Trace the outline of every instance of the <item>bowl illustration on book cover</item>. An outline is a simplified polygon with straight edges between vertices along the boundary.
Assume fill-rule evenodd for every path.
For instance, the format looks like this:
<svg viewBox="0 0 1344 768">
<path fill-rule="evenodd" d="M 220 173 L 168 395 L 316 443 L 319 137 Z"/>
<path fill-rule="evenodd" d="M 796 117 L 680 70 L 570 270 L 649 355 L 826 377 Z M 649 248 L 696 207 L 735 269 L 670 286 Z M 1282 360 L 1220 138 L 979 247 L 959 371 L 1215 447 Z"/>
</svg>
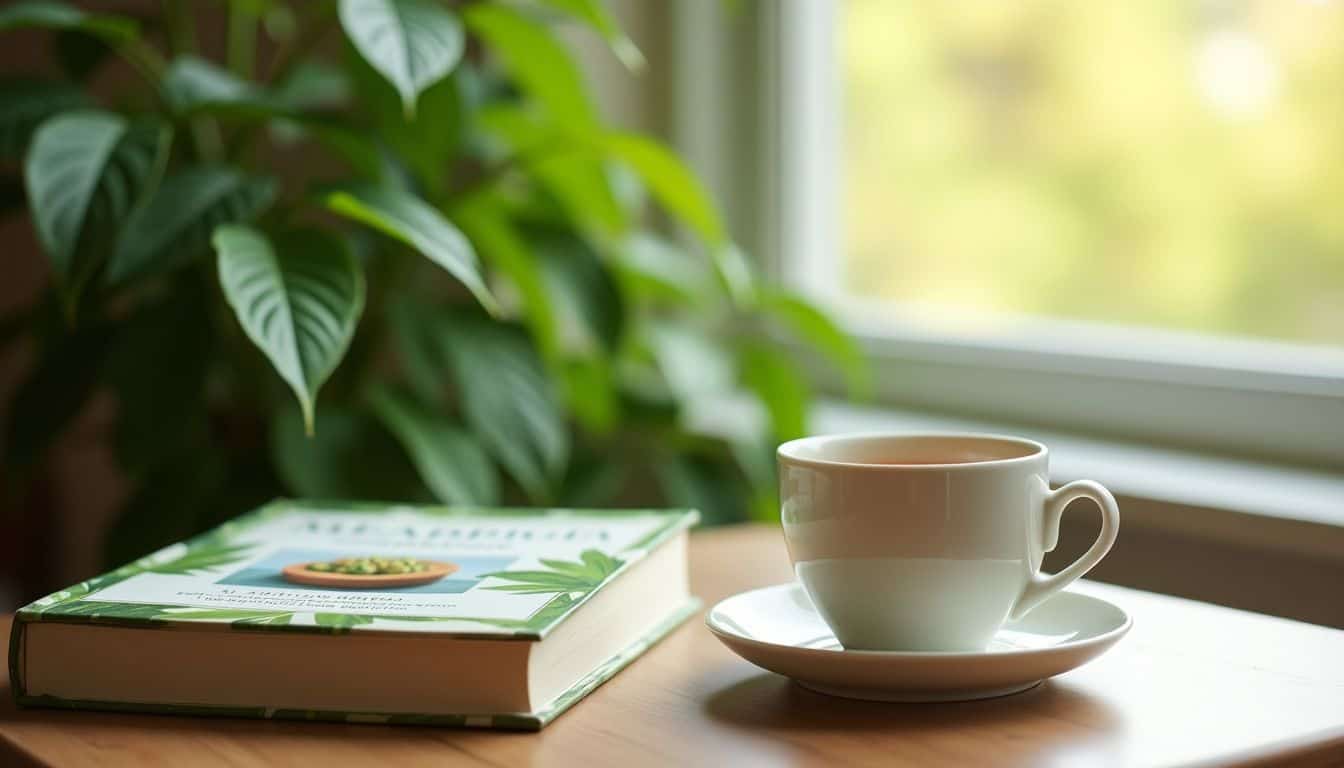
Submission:
<svg viewBox="0 0 1344 768">
<path fill-rule="evenodd" d="M 281 574 L 288 581 L 299 584 L 340 588 L 385 588 L 415 586 L 434 582 L 458 570 L 458 564 L 425 560 L 409 557 L 362 556 L 291 564 L 282 569 Z"/>
</svg>

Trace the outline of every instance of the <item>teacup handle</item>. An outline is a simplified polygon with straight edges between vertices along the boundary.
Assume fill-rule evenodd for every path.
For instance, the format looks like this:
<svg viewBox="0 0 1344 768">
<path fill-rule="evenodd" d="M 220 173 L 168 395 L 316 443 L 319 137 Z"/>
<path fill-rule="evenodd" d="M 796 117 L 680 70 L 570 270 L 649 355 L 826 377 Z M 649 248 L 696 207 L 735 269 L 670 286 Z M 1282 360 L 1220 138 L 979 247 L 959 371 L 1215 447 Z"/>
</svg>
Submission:
<svg viewBox="0 0 1344 768">
<path fill-rule="evenodd" d="M 1070 565 L 1053 575 L 1044 575 L 1037 571 L 1028 583 L 1012 609 L 1009 618 L 1014 620 L 1022 618 L 1026 613 L 1088 572 L 1107 554 L 1116 540 L 1119 524 L 1118 505 L 1109 491 L 1093 480 L 1077 480 L 1046 494 L 1043 505 L 1043 547 L 1045 551 L 1053 550 L 1057 543 L 1061 517 L 1068 504 L 1077 498 L 1089 498 L 1098 505 L 1102 513 L 1102 527 L 1097 539 L 1085 553 Z"/>
</svg>

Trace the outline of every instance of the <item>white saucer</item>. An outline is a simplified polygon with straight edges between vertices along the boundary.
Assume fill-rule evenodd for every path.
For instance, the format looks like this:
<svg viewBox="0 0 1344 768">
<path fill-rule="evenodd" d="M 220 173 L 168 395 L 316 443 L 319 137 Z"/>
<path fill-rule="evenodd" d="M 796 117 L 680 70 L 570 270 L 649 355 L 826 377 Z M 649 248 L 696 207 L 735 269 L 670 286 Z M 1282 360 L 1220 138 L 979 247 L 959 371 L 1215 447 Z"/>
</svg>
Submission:
<svg viewBox="0 0 1344 768">
<path fill-rule="evenodd" d="M 885 701 L 949 701 L 987 698 L 1025 691 L 1049 677 L 1074 669 L 1106 651 L 1128 631 L 1132 623 L 1125 611 L 1102 599 L 1065 591 L 1051 598 L 1018 621 L 1008 623 L 997 633 L 989 649 L 982 652 L 903 652 L 843 650 L 799 584 L 791 583 L 744 592 L 721 601 L 706 615 L 707 626 L 725 645 L 752 664 L 791 678 L 806 688 L 834 696 Z"/>
</svg>

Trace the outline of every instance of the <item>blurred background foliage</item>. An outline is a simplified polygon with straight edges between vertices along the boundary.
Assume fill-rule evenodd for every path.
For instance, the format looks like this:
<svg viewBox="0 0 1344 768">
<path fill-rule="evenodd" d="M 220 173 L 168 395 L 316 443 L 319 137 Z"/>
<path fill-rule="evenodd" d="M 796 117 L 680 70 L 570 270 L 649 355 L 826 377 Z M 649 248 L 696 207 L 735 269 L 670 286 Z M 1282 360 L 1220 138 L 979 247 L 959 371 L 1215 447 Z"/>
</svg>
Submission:
<svg viewBox="0 0 1344 768">
<path fill-rule="evenodd" d="M 0 320 L 0 343 L 33 342 L 36 362 L 12 399 L 3 457 L 5 503 L 21 506 L 55 439 L 99 393 L 112 396 L 116 459 L 133 490 L 107 537 L 107 562 L 119 562 L 224 520 L 276 495 L 490 504 L 695 506 L 712 522 L 775 516 L 773 446 L 807 431 L 810 357 L 827 360 L 861 393 L 868 375 L 854 343 L 801 297 L 760 282 L 693 174 L 660 142 L 605 126 L 554 25 L 584 23 L 636 71 L 642 57 L 598 0 L 444 3 L 427 0 L 233 0 L 205 3 L 165 1 L 158 13 L 136 17 L 54 2 L 17 2 L 0 9 L 0 31 L 37 28 L 50 35 L 45 75 L 6 77 L 0 84 L 0 147 L 6 207 L 25 205 L 50 263 L 53 285 L 40 303 Z M 758 418 L 744 431 L 704 430 L 706 407 L 742 394 Z M 93 89 L 90 80 L 109 66 L 130 69 L 121 88 Z"/>
<path fill-rule="evenodd" d="M 1005 312 L 1344 345 L 1344 107 L 1344 3 L 1243 0 L 1180 2 L 1067 3 L 1053 0 L 951 4 L 850 0 L 841 6 L 840 46 L 845 95 L 845 176 L 846 286 L 858 295 L 922 303 L 926 317 L 937 307 L 961 324 L 994 323 Z"/>
</svg>

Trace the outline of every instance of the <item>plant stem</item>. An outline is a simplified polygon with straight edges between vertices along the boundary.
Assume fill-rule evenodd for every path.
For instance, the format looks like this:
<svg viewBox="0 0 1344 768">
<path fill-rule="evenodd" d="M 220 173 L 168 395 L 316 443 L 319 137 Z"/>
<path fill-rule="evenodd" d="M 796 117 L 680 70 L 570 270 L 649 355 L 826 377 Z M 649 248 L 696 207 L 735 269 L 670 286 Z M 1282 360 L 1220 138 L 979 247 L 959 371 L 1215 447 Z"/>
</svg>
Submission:
<svg viewBox="0 0 1344 768">
<path fill-rule="evenodd" d="M 158 93 L 159 81 L 166 69 L 167 65 L 163 58 L 155 49 L 139 39 L 133 39 L 114 47 L 118 54 L 142 77 L 152 86 L 156 96 Z"/>
<path fill-rule="evenodd" d="M 183 12 L 181 0 L 162 0 L 161 5 L 165 21 L 167 43 L 170 54 L 175 56 L 184 53 L 194 52 L 197 48 L 194 26 L 191 15 Z"/>
<path fill-rule="evenodd" d="M 441 207 L 447 208 L 459 202 L 470 198 L 477 194 L 490 189 L 514 171 L 525 170 L 529 163 L 537 159 L 542 153 L 529 151 L 512 154 L 493 164 L 482 169 L 475 177 L 468 180 L 458 188 L 452 190 L 441 202 Z"/>
<path fill-rule="evenodd" d="M 278 47 L 273 58 L 269 73 L 268 82 L 278 83 L 284 80 L 294 68 L 325 36 L 331 29 L 337 14 L 335 3 L 323 3 L 310 16 L 300 21 L 298 34 Z"/>
<path fill-rule="evenodd" d="M 157 50 L 140 39 L 132 39 L 116 46 L 115 50 L 147 83 L 156 100 L 162 107 L 167 108 L 160 86 L 160 82 L 167 68 L 167 63 Z M 214 122 L 201 119 L 190 120 L 188 126 L 197 158 L 205 160 L 218 159 L 222 150 L 222 140 L 218 126 Z M 176 5 L 172 3 L 165 3 L 165 9 Z"/>
<path fill-rule="evenodd" d="M 256 19 L 244 9 L 243 4 L 237 0 L 230 0 L 228 7 L 228 28 L 227 61 L 230 70 L 245 80 L 251 79 L 254 65 L 256 36 Z"/>
<path fill-rule="evenodd" d="M 191 119 L 189 125 L 198 158 L 204 161 L 211 162 L 222 159 L 224 151 L 224 142 L 218 124 L 211 120 L 201 118 Z"/>
</svg>

